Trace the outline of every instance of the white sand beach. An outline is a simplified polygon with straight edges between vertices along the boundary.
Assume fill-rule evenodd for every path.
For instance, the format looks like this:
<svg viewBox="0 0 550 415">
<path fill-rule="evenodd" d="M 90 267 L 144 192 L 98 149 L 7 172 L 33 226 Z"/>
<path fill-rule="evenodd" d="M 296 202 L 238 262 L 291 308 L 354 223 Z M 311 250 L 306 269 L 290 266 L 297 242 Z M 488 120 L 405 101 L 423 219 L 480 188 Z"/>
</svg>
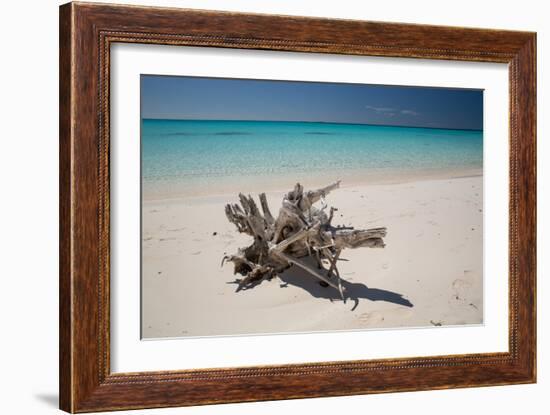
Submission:
<svg viewBox="0 0 550 415">
<path fill-rule="evenodd" d="M 232 264 L 220 265 L 223 257 L 250 243 L 249 237 L 239 233 L 224 215 L 224 204 L 237 202 L 238 189 L 221 194 L 143 201 L 142 227 L 142 337 L 149 338 L 300 332 L 408 327 L 437 327 L 450 325 L 479 324 L 483 323 L 483 178 L 479 175 L 470 177 L 424 178 L 409 182 L 376 184 L 343 182 L 342 187 L 326 197 L 327 204 L 339 208 L 333 223 L 360 228 L 387 227 L 386 248 L 344 250 L 339 267 L 349 297 L 344 303 L 335 289 L 321 287 L 316 279 L 293 267 L 270 281 L 265 281 L 251 289 L 236 292 Z M 276 215 L 284 193 L 292 189 L 294 182 L 285 187 L 266 193 L 272 211 Z M 302 183 L 306 189 L 316 187 L 308 183 Z"/>
</svg>

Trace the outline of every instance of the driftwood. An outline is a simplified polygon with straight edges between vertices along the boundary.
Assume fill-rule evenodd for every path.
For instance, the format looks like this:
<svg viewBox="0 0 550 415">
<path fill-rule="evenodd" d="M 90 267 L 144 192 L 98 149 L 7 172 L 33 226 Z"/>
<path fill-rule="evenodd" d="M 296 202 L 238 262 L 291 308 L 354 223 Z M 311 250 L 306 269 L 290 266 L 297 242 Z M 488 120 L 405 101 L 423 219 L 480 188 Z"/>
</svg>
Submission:
<svg viewBox="0 0 550 415">
<path fill-rule="evenodd" d="M 285 195 L 277 219 L 271 213 L 264 193 L 259 195 L 262 214 L 252 197 L 239 194 L 240 204 L 229 204 L 224 208 L 228 220 L 236 226 L 238 231 L 253 236 L 253 243 L 248 247 L 240 248 L 236 254 L 223 257 L 222 264 L 226 261 L 234 263 L 234 274 L 241 274 L 244 278 L 235 280 L 238 284 L 237 291 L 254 285 L 265 279 L 270 279 L 292 266 L 300 267 L 314 277 L 318 278 L 323 286 L 330 286 L 338 290 L 342 299 L 346 298 L 337 265 L 341 251 L 346 248 L 358 248 L 362 247 L 381 248 L 385 246 L 382 238 L 386 236 L 386 228 L 378 228 L 363 230 L 356 230 L 351 227 L 333 226 L 331 223 L 336 209 L 331 207 L 328 216 L 325 211 L 327 207 L 324 197 L 339 187 L 340 181 L 318 190 L 304 192 L 303 188 L 299 183 Z M 305 261 L 306 257 L 314 257 L 317 267 L 310 265 L 311 261 Z M 328 270 L 323 267 L 323 259 L 330 264 Z M 313 205 L 320 201 L 321 209 Z"/>
</svg>

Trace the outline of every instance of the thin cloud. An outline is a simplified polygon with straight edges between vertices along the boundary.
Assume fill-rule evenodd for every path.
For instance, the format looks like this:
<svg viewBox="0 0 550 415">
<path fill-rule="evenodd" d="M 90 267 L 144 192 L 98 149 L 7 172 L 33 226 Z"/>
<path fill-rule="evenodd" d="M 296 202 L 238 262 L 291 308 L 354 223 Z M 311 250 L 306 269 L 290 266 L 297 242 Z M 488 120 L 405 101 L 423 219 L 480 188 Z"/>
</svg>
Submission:
<svg viewBox="0 0 550 415">
<path fill-rule="evenodd" d="M 395 108 L 385 107 L 378 107 L 367 105 L 366 108 L 374 111 L 380 113 L 385 113 L 396 112 L 396 110 Z"/>
<path fill-rule="evenodd" d="M 419 114 L 418 112 L 408 109 L 403 109 L 388 107 L 380 107 L 368 105 L 365 108 L 376 113 L 377 114 L 386 116 L 393 117 L 398 114 L 406 115 L 411 116 L 418 116 Z"/>
<path fill-rule="evenodd" d="M 388 117 L 392 117 L 395 116 L 398 110 L 394 108 L 386 107 L 378 107 L 367 105 L 365 108 L 369 110 L 373 111 L 377 114 L 383 115 Z"/>
</svg>

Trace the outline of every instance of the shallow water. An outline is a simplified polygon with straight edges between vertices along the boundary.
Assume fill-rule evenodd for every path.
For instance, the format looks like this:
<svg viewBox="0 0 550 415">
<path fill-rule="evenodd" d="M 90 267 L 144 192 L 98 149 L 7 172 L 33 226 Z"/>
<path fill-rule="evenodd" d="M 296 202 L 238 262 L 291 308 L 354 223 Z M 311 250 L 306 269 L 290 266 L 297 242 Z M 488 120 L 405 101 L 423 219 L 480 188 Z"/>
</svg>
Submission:
<svg viewBox="0 0 550 415">
<path fill-rule="evenodd" d="M 141 132 L 142 154 L 142 179 L 145 199 L 156 193 L 195 193 L 207 189 L 219 191 L 232 183 L 256 183 L 268 187 L 275 182 L 331 178 L 376 177 L 378 181 L 400 176 L 421 175 L 431 172 L 452 171 L 453 175 L 468 174 L 472 171 L 481 170 L 483 161 L 483 132 L 475 130 L 454 130 L 366 125 L 298 122 L 234 121 L 159 120 L 143 119 Z"/>
</svg>

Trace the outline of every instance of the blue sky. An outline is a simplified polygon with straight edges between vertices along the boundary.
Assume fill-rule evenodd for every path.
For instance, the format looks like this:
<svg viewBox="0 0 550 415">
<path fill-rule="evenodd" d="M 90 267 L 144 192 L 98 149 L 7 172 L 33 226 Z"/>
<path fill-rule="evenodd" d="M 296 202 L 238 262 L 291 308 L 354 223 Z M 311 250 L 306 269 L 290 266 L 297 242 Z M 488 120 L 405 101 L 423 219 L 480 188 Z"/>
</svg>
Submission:
<svg viewBox="0 0 550 415">
<path fill-rule="evenodd" d="M 141 118 L 176 119 L 299 121 L 371 124 L 462 129 L 483 129 L 483 90 L 332 83 L 281 81 L 170 76 L 141 75 Z"/>
</svg>

